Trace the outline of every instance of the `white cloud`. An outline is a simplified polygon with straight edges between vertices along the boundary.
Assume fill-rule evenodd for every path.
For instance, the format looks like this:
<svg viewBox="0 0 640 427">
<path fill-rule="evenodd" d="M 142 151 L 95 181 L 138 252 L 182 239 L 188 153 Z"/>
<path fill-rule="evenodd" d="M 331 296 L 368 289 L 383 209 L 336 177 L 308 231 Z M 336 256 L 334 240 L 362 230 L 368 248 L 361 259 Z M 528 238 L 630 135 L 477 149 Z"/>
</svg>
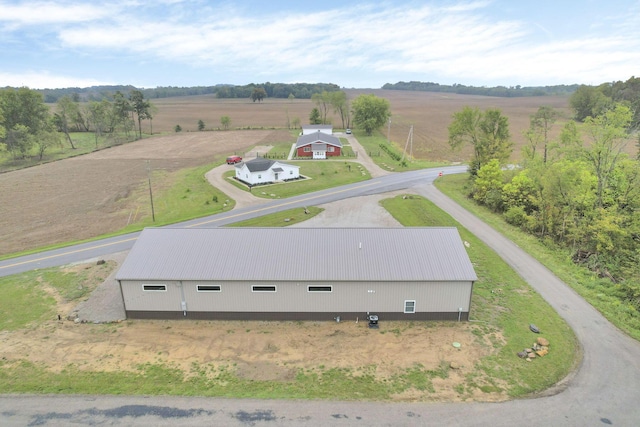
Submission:
<svg viewBox="0 0 640 427">
<path fill-rule="evenodd" d="M 86 87 L 102 85 L 120 84 L 112 82 L 102 81 L 95 79 L 70 76 L 58 75 L 52 74 L 47 71 L 28 71 L 18 74 L 0 72 L 0 80 L 3 86 L 18 87 L 26 86 L 32 89 L 60 88 L 73 87 Z"/>
<path fill-rule="evenodd" d="M 541 36 L 541 28 L 549 34 L 554 30 L 545 23 L 527 21 L 527 15 L 515 20 L 490 16 L 492 1 L 473 1 L 396 4 L 354 4 L 347 2 L 341 7 L 318 12 L 295 12 L 283 10 L 255 13 L 241 9 L 231 4 L 181 0 L 114 0 L 104 5 L 90 6 L 80 2 L 29 2 L 11 6 L 0 2 L 0 24 L 22 26 L 31 25 L 30 39 L 39 31 L 47 32 L 47 47 L 58 52 L 70 52 L 88 61 L 95 55 L 112 60 L 115 68 L 159 62 L 211 74 L 253 80 L 263 76 L 274 81 L 309 81 L 310 77 L 356 87 L 363 81 L 384 83 L 387 75 L 399 80 L 413 79 L 471 84 L 544 84 L 605 81 L 630 77 L 636 64 L 640 63 L 640 33 L 637 14 L 618 15 L 617 20 L 601 19 L 597 30 L 585 22 L 583 33 L 561 39 Z M 53 29 L 38 30 L 36 23 L 52 23 Z"/>
<path fill-rule="evenodd" d="M 96 20 L 106 17 L 112 12 L 107 4 L 90 4 L 48 1 L 35 1 L 31 2 L 24 2 L 17 4 L 10 4 L 6 2 L 0 2 L 0 23 L 4 23 L 14 28 L 24 26 L 33 26 L 45 24 L 59 24 L 84 22 Z"/>
</svg>

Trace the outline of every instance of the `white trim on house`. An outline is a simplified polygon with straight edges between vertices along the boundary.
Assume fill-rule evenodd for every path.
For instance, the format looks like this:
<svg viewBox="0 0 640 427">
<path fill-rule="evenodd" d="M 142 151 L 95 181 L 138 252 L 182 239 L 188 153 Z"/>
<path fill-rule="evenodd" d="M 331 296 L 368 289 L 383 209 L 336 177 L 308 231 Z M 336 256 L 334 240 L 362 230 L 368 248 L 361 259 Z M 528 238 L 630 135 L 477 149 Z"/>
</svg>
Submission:
<svg viewBox="0 0 640 427">
<path fill-rule="evenodd" d="M 237 179 L 249 185 L 257 185 L 300 178 L 299 166 L 262 158 L 257 158 L 252 160 L 236 165 L 236 179 Z"/>
</svg>

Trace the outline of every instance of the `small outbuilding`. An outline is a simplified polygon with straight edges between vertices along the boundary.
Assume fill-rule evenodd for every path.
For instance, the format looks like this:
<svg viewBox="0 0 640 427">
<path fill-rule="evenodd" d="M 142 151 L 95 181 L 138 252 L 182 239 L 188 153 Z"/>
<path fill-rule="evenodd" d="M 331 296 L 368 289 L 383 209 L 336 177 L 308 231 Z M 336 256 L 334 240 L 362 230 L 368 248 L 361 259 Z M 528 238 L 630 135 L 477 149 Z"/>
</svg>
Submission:
<svg viewBox="0 0 640 427">
<path fill-rule="evenodd" d="M 474 281 L 477 277 L 456 228 L 395 227 L 391 228 L 147 228 L 142 232 L 116 275 L 128 318 L 151 319 L 304 320 L 365 320 L 368 314 L 375 314 L 382 320 L 468 320 Z"/>
<path fill-rule="evenodd" d="M 251 186 L 256 185 L 292 180 L 300 178 L 299 166 L 289 164 L 273 160 L 257 157 L 257 158 L 235 165 L 235 178 Z"/>
<path fill-rule="evenodd" d="M 325 134 L 332 135 L 333 131 L 333 129 L 332 125 L 302 125 L 302 135 L 312 134 L 317 132 L 321 132 Z"/>
<path fill-rule="evenodd" d="M 296 155 L 299 157 L 311 157 L 314 159 L 325 159 L 332 156 L 341 156 L 342 144 L 338 138 L 332 135 L 316 130 L 316 132 L 306 134 L 299 136 L 296 142 Z"/>
</svg>

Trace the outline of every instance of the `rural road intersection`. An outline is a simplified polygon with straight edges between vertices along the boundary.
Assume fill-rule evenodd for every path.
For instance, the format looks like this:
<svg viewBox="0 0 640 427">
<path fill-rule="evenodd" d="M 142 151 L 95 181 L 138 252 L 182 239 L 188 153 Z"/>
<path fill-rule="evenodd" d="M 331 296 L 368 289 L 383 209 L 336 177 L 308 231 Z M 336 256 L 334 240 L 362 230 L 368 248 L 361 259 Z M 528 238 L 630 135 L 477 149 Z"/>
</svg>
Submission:
<svg viewBox="0 0 640 427">
<path fill-rule="evenodd" d="M 574 330 L 582 347 L 583 356 L 581 365 L 575 373 L 543 396 L 498 403 L 399 403 L 259 400 L 154 396 L 150 397 L 110 396 L 44 396 L 0 395 L 0 426 L 45 425 L 132 425 L 177 426 L 200 425 L 251 426 L 362 426 L 407 425 L 436 426 L 449 425 L 482 426 L 544 425 L 553 426 L 640 426 L 640 344 L 622 333 L 576 293 L 520 248 L 438 191 L 432 184 L 439 171 L 427 170 L 384 175 L 365 182 L 328 190 L 281 201 L 274 201 L 207 218 L 192 221 L 179 225 L 190 227 L 216 226 L 293 207 L 328 203 L 341 199 L 400 190 L 410 191 L 427 197 L 491 247 L 543 296 Z M 39 266 L 64 264 L 75 258 L 86 259 L 96 256 L 90 247 L 65 248 L 58 253 L 37 254 L 33 258 L 6 260 L 0 264 L 0 275 L 33 269 L 35 264 Z M 93 242 L 94 249 L 102 254 L 122 251 L 131 246 L 136 236 L 132 234 L 109 241 Z M 459 173 L 458 167 L 442 169 L 447 173 Z"/>
</svg>

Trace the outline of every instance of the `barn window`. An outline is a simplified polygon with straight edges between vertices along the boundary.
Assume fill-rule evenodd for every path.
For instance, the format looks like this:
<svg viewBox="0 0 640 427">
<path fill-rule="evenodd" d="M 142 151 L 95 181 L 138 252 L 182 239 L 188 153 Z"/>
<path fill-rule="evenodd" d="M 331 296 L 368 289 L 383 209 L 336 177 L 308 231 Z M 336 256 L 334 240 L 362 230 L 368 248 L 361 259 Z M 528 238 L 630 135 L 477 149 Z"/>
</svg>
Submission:
<svg viewBox="0 0 640 427">
<path fill-rule="evenodd" d="M 335 151 L 335 147 L 333 146 L 329 146 L 328 149 L 329 152 L 333 152 Z"/>
<path fill-rule="evenodd" d="M 274 285 L 253 285 L 252 288 L 252 292 L 276 292 L 276 286 Z"/>
<path fill-rule="evenodd" d="M 290 173 L 291 176 L 293 173 L 293 172 L 291 169 L 289 173 Z"/>
<path fill-rule="evenodd" d="M 163 284 L 143 284 L 142 287 L 143 287 L 143 291 L 156 292 L 163 292 L 167 291 L 167 285 Z"/>
<path fill-rule="evenodd" d="M 259 179 L 261 179 L 261 175 L 259 173 L 258 178 Z"/>
<path fill-rule="evenodd" d="M 331 285 L 325 286 L 320 286 L 308 285 L 308 292 L 332 292 L 332 287 Z"/>
<path fill-rule="evenodd" d="M 304 152 L 311 152 L 311 147 L 309 146 L 305 146 L 304 148 Z"/>
<path fill-rule="evenodd" d="M 197 285 L 197 292 L 221 292 L 221 286 L 219 285 Z"/>
<path fill-rule="evenodd" d="M 416 301 L 414 300 L 405 300 L 404 303 L 404 313 L 415 313 L 415 305 Z"/>
</svg>

